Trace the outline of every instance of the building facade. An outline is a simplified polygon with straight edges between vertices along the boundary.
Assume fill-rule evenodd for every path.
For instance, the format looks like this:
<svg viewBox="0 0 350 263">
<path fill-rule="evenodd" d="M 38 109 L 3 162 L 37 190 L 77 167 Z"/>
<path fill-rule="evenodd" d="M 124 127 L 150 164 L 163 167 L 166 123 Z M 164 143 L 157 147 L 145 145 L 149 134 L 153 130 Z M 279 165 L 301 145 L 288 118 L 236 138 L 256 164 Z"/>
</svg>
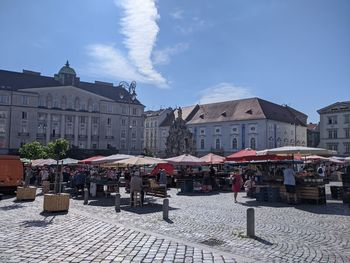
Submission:
<svg viewBox="0 0 350 263">
<path fill-rule="evenodd" d="M 304 114 L 290 107 L 276 104 L 257 98 L 239 100 L 191 106 L 182 109 L 182 114 L 186 124 L 194 136 L 196 147 L 196 155 L 202 156 L 210 152 L 225 155 L 247 148 L 259 150 L 283 146 L 292 145 L 307 146 L 307 115 Z M 166 139 L 169 134 L 169 128 L 178 115 L 175 109 L 160 125 L 161 143 L 166 142 Z"/>
<path fill-rule="evenodd" d="M 318 112 L 320 115 L 320 122 L 319 126 L 320 132 L 320 142 L 319 146 L 326 149 L 333 150 L 337 151 L 339 155 L 350 156 L 350 101 L 345 101 L 343 102 L 337 102 L 333 104 L 318 110 Z"/>
<path fill-rule="evenodd" d="M 77 77 L 75 72 L 67 62 L 54 77 L 43 76 L 39 73 L 25 70 L 22 73 L 0 70 L 0 153 L 7 153 L 11 150 L 17 150 L 23 143 L 38 141 L 44 144 L 59 138 L 66 138 L 71 145 L 84 149 L 115 149 L 122 153 L 138 154 L 142 152 L 143 136 L 144 106 L 136 99 L 135 95 L 120 86 L 115 86 L 111 83 L 95 81 L 95 83 L 83 82 Z"/>
<path fill-rule="evenodd" d="M 319 125 L 317 124 L 309 123 L 307 126 L 307 146 L 310 147 L 318 147 L 318 146 L 320 142 L 320 136 Z"/>
</svg>

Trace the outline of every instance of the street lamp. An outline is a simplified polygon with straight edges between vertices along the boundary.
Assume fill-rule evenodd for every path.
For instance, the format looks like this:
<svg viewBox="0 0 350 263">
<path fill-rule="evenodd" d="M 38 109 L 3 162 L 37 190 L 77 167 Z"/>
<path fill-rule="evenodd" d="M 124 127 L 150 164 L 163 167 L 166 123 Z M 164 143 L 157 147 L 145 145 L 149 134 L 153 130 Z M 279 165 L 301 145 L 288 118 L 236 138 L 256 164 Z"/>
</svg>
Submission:
<svg viewBox="0 0 350 263">
<path fill-rule="evenodd" d="M 132 104 L 135 100 L 137 95 L 135 91 L 136 87 L 136 83 L 137 82 L 133 81 L 129 84 L 128 82 L 123 81 L 119 83 L 119 87 L 120 86 L 125 89 L 128 93 L 128 98 L 127 96 L 128 102 L 128 123 L 127 140 L 127 144 L 128 154 L 130 154 L 130 146 L 131 142 L 130 137 L 130 133 L 132 129 L 132 126 L 130 125 L 131 109 L 131 102 Z M 124 94 L 123 92 L 119 95 L 122 100 L 124 98 Z"/>
</svg>

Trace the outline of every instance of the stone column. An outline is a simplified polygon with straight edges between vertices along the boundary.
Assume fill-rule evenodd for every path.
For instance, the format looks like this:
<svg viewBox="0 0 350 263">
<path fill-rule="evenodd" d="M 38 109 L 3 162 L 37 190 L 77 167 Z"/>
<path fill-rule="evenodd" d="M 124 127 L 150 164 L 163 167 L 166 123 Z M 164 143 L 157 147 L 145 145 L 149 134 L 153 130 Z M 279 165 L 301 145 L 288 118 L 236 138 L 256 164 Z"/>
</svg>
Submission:
<svg viewBox="0 0 350 263">
<path fill-rule="evenodd" d="M 92 124 L 92 117 L 90 116 L 88 116 L 88 120 L 87 135 L 87 147 L 85 148 L 90 149 L 91 149 L 91 136 L 92 132 L 91 128 Z"/>
<path fill-rule="evenodd" d="M 47 120 L 46 124 L 47 122 L 46 133 L 46 144 L 48 144 L 49 143 L 51 138 L 50 139 L 51 131 L 51 113 L 47 113 Z"/>
<path fill-rule="evenodd" d="M 77 115 L 75 115 L 74 128 L 74 144 L 75 146 L 79 146 L 78 143 L 78 134 L 79 128 L 78 130 L 79 126 L 78 128 L 79 116 Z"/>
<path fill-rule="evenodd" d="M 65 116 L 63 113 L 61 116 L 61 125 L 60 123 L 61 127 L 61 130 L 60 135 L 61 133 L 61 138 L 64 139 L 65 137 Z"/>
</svg>

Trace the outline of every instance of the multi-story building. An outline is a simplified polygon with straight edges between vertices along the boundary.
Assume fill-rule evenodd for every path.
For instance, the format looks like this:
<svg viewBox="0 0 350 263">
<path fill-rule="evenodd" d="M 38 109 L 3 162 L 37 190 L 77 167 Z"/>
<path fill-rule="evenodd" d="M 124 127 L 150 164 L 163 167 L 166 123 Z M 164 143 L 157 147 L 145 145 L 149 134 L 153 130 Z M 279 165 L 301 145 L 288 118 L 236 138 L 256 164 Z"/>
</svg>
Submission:
<svg viewBox="0 0 350 263">
<path fill-rule="evenodd" d="M 319 146 L 326 149 L 333 150 L 337 151 L 339 155 L 343 155 L 346 156 L 350 155 L 350 101 L 346 101 L 342 102 L 337 102 L 333 104 L 318 110 L 318 112 L 320 115 L 320 142 Z"/>
<path fill-rule="evenodd" d="M 22 144 L 36 140 L 45 144 L 55 139 L 65 138 L 73 145 L 83 149 L 116 149 L 123 153 L 133 153 L 137 154 L 142 152 L 143 136 L 144 107 L 136 98 L 136 93 L 110 83 L 96 81 L 92 83 L 80 81 L 75 72 L 67 62 L 54 77 L 43 76 L 39 73 L 31 71 L 15 72 L 0 70 L 0 153 L 7 153 L 13 149 L 18 149 Z"/>
<path fill-rule="evenodd" d="M 144 124 L 145 127 L 144 132 L 144 147 L 147 151 L 152 153 L 158 156 L 162 155 L 163 152 L 165 152 L 165 143 L 162 138 L 163 131 L 161 131 L 160 124 L 174 111 L 170 108 L 165 109 L 161 109 L 156 111 L 146 111 L 145 114 L 146 116 Z"/>
<path fill-rule="evenodd" d="M 318 124 L 310 123 L 307 126 L 307 146 L 310 147 L 318 147 L 320 140 L 320 135 L 319 126 Z"/>
<path fill-rule="evenodd" d="M 182 115 L 187 125 L 194 135 L 196 143 L 196 152 L 201 156 L 211 152 L 227 155 L 245 148 L 251 148 L 259 150 L 289 145 L 295 145 L 306 146 L 307 142 L 306 131 L 307 115 L 304 114 L 288 106 L 279 105 L 257 98 L 246 99 L 199 105 L 182 108 Z M 160 125 L 160 131 L 161 135 L 160 142 L 164 150 L 166 139 L 169 133 L 169 129 L 176 117 L 177 111 L 169 114 Z"/>
</svg>

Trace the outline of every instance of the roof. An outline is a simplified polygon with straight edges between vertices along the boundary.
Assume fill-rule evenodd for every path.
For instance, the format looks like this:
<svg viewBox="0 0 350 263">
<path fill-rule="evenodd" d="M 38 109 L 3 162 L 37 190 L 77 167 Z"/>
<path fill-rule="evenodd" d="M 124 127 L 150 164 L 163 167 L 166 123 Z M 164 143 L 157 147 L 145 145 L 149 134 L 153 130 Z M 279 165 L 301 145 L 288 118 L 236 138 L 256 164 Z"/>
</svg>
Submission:
<svg viewBox="0 0 350 263">
<path fill-rule="evenodd" d="M 66 64 L 60 69 L 59 74 L 67 74 L 76 75 L 76 73 L 73 68 L 70 67 L 68 60 L 67 60 Z"/>
<path fill-rule="evenodd" d="M 316 130 L 318 128 L 318 124 L 310 123 L 308 124 L 307 125 L 307 129 L 310 130 Z"/>
<path fill-rule="evenodd" d="M 300 120 L 290 107 L 280 105 L 258 98 L 248 98 L 239 100 L 229 101 L 207 104 L 199 105 L 199 108 L 194 115 L 187 123 L 190 124 L 197 124 L 214 122 L 231 121 L 248 120 L 267 119 L 290 123 L 296 123 L 305 126 L 307 124 Z"/>
<path fill-rule="evenodd" d="M 168 110 L 170 109 L 162 109 L 155 111 L 150 110 L 143 112 L 145 113 L 147 117 L 152 117 L 161 115 L 164 111 Z"/>
<path fill-rule="evenodd" d="M 171 126 L 174 120 L 175 120 L 174 111 L 173 111 L 169 113 L 167 113 L 167 115 L 163 121 L 159 124 L 159 127 L 164 127 Z"/>
<path fill-rule="evenodd" d="M 4 70 L 0 70 L 0 89 L 16 91 L 16 90 L 20 90 L 32 88 L 51 87 L 58 87 L 63 85 L 59 81 L 54 79 L 54 77 L 42 76 L 38 74 L 31 74 Z M 81 81 L 74 85 L 76 87 L 119 102 L 129 103 L 131 97 L 127 90 L 126 90 L 120 86 L 116 86 L 105 84 L 102 82 L 97 82 L 93 83 Z M 142 105 L 136 98 L 132 103 L 135 104 Z M 120 95 L 124 95 L 122 99 Z"/>
<path fill-rule="evenodd" d="M 194 115 L 199 108 L 199 105 L 194 105 L 192 106 L 182 107 L 182 116 L 183 120 L 187 121 L 191 120 Z M 178 116 L 178 109 L 175 109 L 175 110 L 167 114 L 166 118 L 161 122 L 159 126 L 162 127 L 164 127 L 171 126 L 174 121 Z"/>
<path fill-rule="evenodd" d="M 324 113 L 332 112 L 343 111 L 350 111 L 350 101 L 344 101 L 342 102 L 337 102 L 323 108 L 322 108 L 317 111 L 319 114 Z"/>
</svg>

